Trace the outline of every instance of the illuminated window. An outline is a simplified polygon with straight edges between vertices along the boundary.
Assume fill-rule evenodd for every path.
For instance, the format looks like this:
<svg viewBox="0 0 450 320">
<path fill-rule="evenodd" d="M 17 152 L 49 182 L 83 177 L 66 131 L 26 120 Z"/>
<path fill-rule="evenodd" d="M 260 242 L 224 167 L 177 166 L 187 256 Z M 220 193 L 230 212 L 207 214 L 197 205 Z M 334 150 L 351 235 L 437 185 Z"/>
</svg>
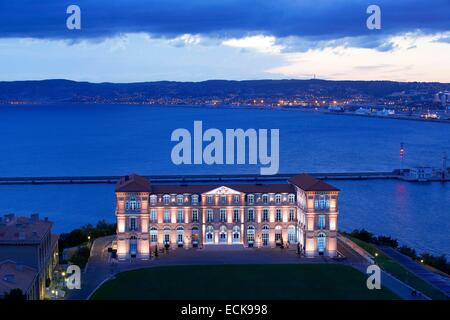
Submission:
<svg viewBox="0 0 450 320">
<path fill-rule="evenodd" d="M 184 219 L 183 209 L 178 209 L 177 214 L 177 222 L 179 223 L 183 223 Z"/>
<path fill-rule="evenodd" d="M 280 243 L 282 240 L 282 230 L 281 226 L 276 226 L 275 229 L 275 241 Z"/>
<path fill-rule="evenodd" d="M 130 220 L 130 231 L 136 231 L 137 229 L 137 224 L 136 217 L 131 217 Z"/>
<path fill-rule="evenodd" d="M 263 211 L 262 221 L 265 221 L 263 222 L 269 221 L 269 210 L 268 208 L 264 208 Z"/>
<path fill-rule="evenodd" d="M 220 227 L 219 236 L 219 241 L 222 243 L 226 243 L 227 241 L 227 230 L 226 225 L 225 227 L 224 225 Z"/>
<path fill-rule="evenodd" d="M 163 203 L 165 204 L 169 204 L 170 202 L 170 195 L 164 195 L 163 198 Z"/>
<path fill-rule="evenodd" d="M 157 221 L 157 213 L 156 209 L 151 209 L 150 216 L 150 220 L 152 223 L 156 223 Z"/>
<path fill-rule="evenodd" d="M 265 194 L 263 195 L 262 196 L 262 200 L 264 204 L 267 204 L 268 202 L 269 197 L 267 196 L 269 195 Z"/>
<path fill-rule="evenodd" d="M 198 222 L 199 220 L 199 216 L 198 211 L 197 209 L 193 209 L 192 212 L 192 222 Z"/>
<path fill-rule="evenodd" d="M 233 211 L 233 221 L 235 222 L 239 222 L 240 220 L 240 209 L 236 208 Z"/>
<path fill-rule="evenodd" d="M 289 194 L 288 197 L 289 204 L 290 203 L 292 204 L 295 203 L 295 196 L 294 194 Z"/>
<path fill-rule="evenodd" d="M 164 218 L 163 216 L 164 223 L 170 223 L 170 211 L 166 209 L 165 211 L 164 209 Z"/>
<path fill-rule="evenodd" d="M 323 253 L 325 251 L 326 247 L 326 235 L 324 233 L 320 233 L 317 238 L 317 245 L 318 251 L 319 253 Z"/>
<path fill-rule="evenodd" d="M 194 205 L 198 204 L 199 196 L 197 195 L 192 195 L 192 204 Z"/>
<path fill-rule="evenodd" d="M 254 222 L 255 220 L 255 212 L 253 208 L 249 208 L 248 211 L 248 222 Z"/>
<path fill-rule="evenodd" d="M 157 243 L 158 240 L 157 239 L 158 232 L 156 227 L 152 227 L 150 230 L 150 241 L 153 243 Z"/>
<path fill-rule="evenodd" d="M 276 194 L 275 197 L 275 202 L 276 204 L 280 204 L 281 202 L 281 195 L 280 194 Z"/>
<path fill-rule="evenodd" d="M 184 231 L 183 227 L 179 226 L 181 227 L 177 227 L 176 231 L 177 239 L 177 243 L 178 245 L 182 245 L 184 241 Z"/>
<path fill-rule="evenodd" d="M 297 235 L 295 226 L 292 225 L 288 227 L 288 241 L 291 243 L 296 243 L 297 241 Z"/>
<path fill-rule="evenodd" d="M 294 221 L 296 220 L 295 213 L 295 208 L 289 208 L 289 221 Z"/>
<path fill-rule="evenodd" d="M 234 226 L 233 229 L 233 242 L 235 243 L 239 243 L 240 241 L 240 230 L 239 226 Z"/>
<path fill-rule="evenodd" d="M 220 222 L 226 222 L 226 209 L 222 208 L 221 210 L 220 208 Z"/>
<path fill-rule="evenodd" d="M 213 226 L 208 226 L 206 229 L 206 242 L 209 243 L 213 243 L 214 239 L 213 240 L 214 236 L 214 230 Z"/>
<path fill-rule="evenodd" d="M 248 204 L 254 204 L 254 196 L 253 194 L 249 194 L 247 197 Z"/>
<path fill-rule="evenodd" d="M 152 205 L 156 205 L 157 201 L 157 196 L 155 195 L 151 195 L 150 198 L 150 204 Z"/>
<path fill-rule="evenodd" d="M 324 229 L 325 227 L 325 215 L 319 215 L 318 220 L 318 225 L 319 229 Z"/>
<path fill-rule="evenodd" d="M 282 221 L 282 210 L 279 208 L 277 208 L 276 211 L 276 221 L 278 222 Z"/>
<path fill-rule="evenodd" d="M 315 209 L 329 209 L 330 205 L 330 197 L 327 195 L 323 195 L 316 195 L 314 198 L 314 205 Z"/>
<path fill-rule="evenodd" d="M 264 246 L 268 246 L 269 244 L 269 228 L 266 224 L 264 227 L 263 225 L 262 232 L 262 245 Z"/>
<path fill-rule="evenodd" d="M 184 195 L 177 195 L 177 203 L 178 205 L 182 205 L 184 203 L 183 196 Z"/>
<path fill-rule="evenodd" d="M 207 222 L 212 222 L 213 220 L 213 210 L 211 209 L 207 209 Z"/>
</svg>

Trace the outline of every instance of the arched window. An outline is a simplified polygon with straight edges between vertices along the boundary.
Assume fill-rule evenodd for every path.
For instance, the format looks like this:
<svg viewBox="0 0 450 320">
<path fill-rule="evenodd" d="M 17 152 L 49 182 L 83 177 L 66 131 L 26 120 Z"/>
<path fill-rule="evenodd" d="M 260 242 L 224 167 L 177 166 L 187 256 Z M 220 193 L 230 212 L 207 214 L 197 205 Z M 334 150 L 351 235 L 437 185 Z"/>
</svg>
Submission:
<svg viewBox="0 0 450 320">
<path fill-rule="evenodd" d="M 184 200 L 183 195 L 177 195 L 177 203 L 178 205 L 182 205 L 184 203 L 183 198 Z"/>
<path fill-rule="evenodd" d="M 169 227 L 165 227 L 164 230 L 164 244 L 170 244 L 170 229 Z"/>
<path fill-rule="evenodd" d="M 195 246 L 197 246 L 199 241 L 199 236 L 200 232 L 198 227 L 193 227 L 192 230 L 192 244 Z"/>
<path fill-rule="evenodd" d="M 151 243 L 157 243 L 158 239 L 157 240 L 158 232 L 156 227 L 152 227 L 150 230 L 150 239 Z"/>
<path fill-rule="evenodd" d="M 276 204 L 280 204 L 281 202 L 281 198 L 282 200 L 281 194 L 276 194 L 275 197 L 275 202 Z"/>
<path fill-rule="evenodd" d="M 275 228 L 275 240 L 277 243 L 281 243 L 282 241 L 282 229 L 280 225 L 277 225 Z"/>
<path fill-rule="evenodd" d="M 264 246 L 268 246 L 269 244 L 269 226 L 265 225 L 262 228 L 262 245 Z"/>
<path fill-rule="evenodd" d="M 235 243 L 239 243 L 240 241 L 240 230 L 239 226 L 234 226 L 233 229 L 233 242 Z"/>
<path fill-rule="evenodd" d="M 267 194 L 263 194 L 262 197 L 262 201 L 265 205 L 266 204 L 269 202 L 269 196 Z"/>
<path fill-rule="evenodd" d="M 221 225 L 223 226 L 220 226 L 219 233 L 219 241 L 222 243 L 226 243 L 227 241 L 227 229 L 225 225 Z"/>
<path fill-rule="evenodd" d="M 295 194 L 289 194 L 288 196 L 288 200 L 290 204 L 296 203 L 295 202 Z"/>
<path fill-rule="evenodd" d="M 248 204 L 254 204 L 254 195 L 252 194 L 250 194 L 247 196 L 247 200 Z"/>
<path fill-rule="evenodd" d="M 152 205 L 156 205 L 157 201 L 157 196 L 155 195 L 151 195 L 150 198 L 150 204 Z"/>
<path fill-rule="evenodd" d="M 167 194 L 163 196 L 163 203 L 165 204 L 169 204 L 170 202 L 170 195 L 167 195 Z"/>
<path fill-rule="evenodd" d="M 183 245 L 184 241 L 184 228 L 182 226 L 178 226 L 176 230 L 177 240 L 177 244 L 179 245 Z"/>
<path fill-rule="evenodd" d="M 318 234 L 317 239 L 317 248 L 319 253 L 323 253 L 326 249 L 326 235 L 322 232 Z"/>
<path fill-rule="evenodd" d="M 254 245 L 253 244 L 255 240 L 255 227 L 253 225 L 249 225 L 247 229 L 247 241 L 250 245 Z"/>
<path fill-rule="evenodd" d="M 208 226 L 206 229 L 206 242 L 209 243 L 213 243 L 214 241 L 214 230 L 213 226 Z"/>
</svg>

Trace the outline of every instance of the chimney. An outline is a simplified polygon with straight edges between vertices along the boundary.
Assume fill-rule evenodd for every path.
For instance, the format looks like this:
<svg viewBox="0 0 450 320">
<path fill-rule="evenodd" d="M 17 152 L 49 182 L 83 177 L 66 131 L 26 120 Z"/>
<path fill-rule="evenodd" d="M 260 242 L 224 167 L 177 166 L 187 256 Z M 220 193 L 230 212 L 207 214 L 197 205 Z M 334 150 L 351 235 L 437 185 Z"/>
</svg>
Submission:
<svg viewBox="0 0 450 320">
<path fill-rule="evenodd" d="M 38 221 L 39 219 L 39 214 L 37 213 L 33 213 L 31 216 L 31 220 L 34 222 Z"/>
</svg>

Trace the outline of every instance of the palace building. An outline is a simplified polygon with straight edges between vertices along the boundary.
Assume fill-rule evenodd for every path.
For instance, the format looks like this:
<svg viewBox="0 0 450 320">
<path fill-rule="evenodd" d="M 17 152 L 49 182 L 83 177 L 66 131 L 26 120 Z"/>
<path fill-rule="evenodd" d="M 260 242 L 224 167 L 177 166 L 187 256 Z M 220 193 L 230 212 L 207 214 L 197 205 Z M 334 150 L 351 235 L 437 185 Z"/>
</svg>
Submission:
<svg viewBox="0 0 450 320">
<path fill-rule="evenodd" d="M 164 248 L 192 248 L 219 245 L 236 245 L 260 248 L 293 245 L 300 248 L 308 258 L 319 255 L 335 256 L 337 252 L 338 189 L 307 174 L 300 174 L 290 178 L 284 183 L 245 183 L 229 184 L 207 183 L 173 184 L 153 183 L 143 176 L 132 175 L 121 178 L 116 185 L 117 251 L 118 259 L 136 258 L 147 260 L 155 249 Z"/>
</svg>

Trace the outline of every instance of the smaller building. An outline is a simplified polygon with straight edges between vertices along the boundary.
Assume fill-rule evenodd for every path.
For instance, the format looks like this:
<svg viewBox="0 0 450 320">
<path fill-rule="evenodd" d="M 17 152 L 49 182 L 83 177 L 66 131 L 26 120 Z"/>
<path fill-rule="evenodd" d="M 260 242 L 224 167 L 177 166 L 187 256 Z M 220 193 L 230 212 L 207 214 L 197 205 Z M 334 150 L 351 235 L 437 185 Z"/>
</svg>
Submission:
<svg viewBox="0 0 450 320">
<path fill-rule="evenodd" d="M 0 263 L 0 299 L 3 299 L 6 294 L 10 292 L 14 289 L 20 289 L 25 296 L 29 300 L 35 300 L 39 299 L 39 284 L 37 271 L 35 269 L 22 265 L 16 263 L 12 261 L 5 261 Z"/>
<path fill-rule="evenodd" d="M 0 262 L 7 261 L 14 263 L 19 266 L 19 270 L 16 269 L 17 278 L 12 276 L 8 279 L 18 279 L 22 277 L 21 269 L 32 269 L 36 274 L 37 281 L 36 285 L 38 289 L 37 294 L 30 294 L 28 298 L 35 299 L 43 299 L 45 295 L 46 282 L 52 279 L 53 271 L 58 262 L 58 236 L 51 234 L 52 224 L 47 218 L 39 219 L 39 214 L 33 214 L 29 217 L 17 217 L 13 214 L 7 214 L 0 218 Z M 9 263 L 8 267 L 11 271 L 12 266 Z M 10 281 L 9 285 L 14 285 Z"/>
</svg>

